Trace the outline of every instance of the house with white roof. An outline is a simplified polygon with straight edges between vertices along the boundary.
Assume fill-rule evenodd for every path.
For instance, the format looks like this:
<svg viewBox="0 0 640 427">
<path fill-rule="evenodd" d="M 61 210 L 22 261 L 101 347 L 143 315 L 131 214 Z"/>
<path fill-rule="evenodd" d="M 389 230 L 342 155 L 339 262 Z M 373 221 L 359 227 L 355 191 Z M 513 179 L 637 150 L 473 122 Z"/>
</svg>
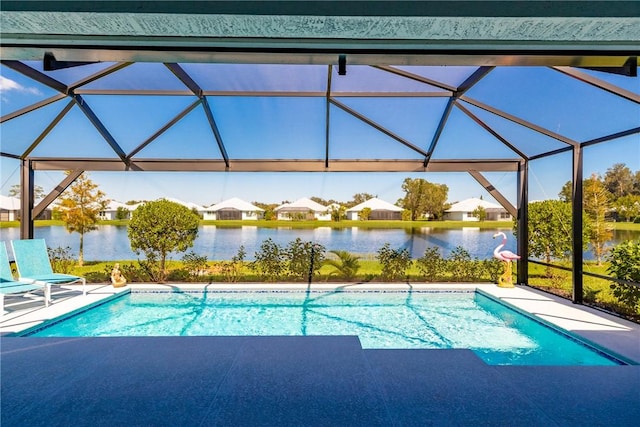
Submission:
<svg viewBox="0 0 640 427">
<path fill-rule="evenodd" d="M 304 220 L 315 220 L 331 221 L 331 216 L 327 207 L 307 198 L 300 198 L 294 202 L 282 204 L 274 209 L 277 215 L 277 220 L 291 220 L 295 219 Z"/>
<path fill-rule="evenodd" d="M 374 197 L 347 210 L 346 212 L 348 220 L 358 220 L 360 212 L 366 208 L 372 209 L 368 218 L 369 220 L 402 220 L 402 208 L 380 199 Z"/>
<path fill-rule="evenodd" d="M 241 199 L 234 197 L 213 205 L 205 209 L 203 213 L 203 220 L 257 220 L 263 218 L 264 209 L 258 207 Z"/>
<path fill-rule="evenodd" d="M 131 213 L 141 204 L 128 205 L 111 199 L 105 208 L 99 212 L 98 216 L 100 220 L 114 220 L 118 219 L 118 212 L 119 208 L 125 215 L 125 218 L 120 219 L 130 219 Z"/>
<path fill-rule="evenodd" d="M 490 202 L 477 198 L 470 198 L 453 204 L 444 213 L 444 220 L 467 221 L 479 221 L 479 218 L 473 213 L 479 206 L 485 209 L 487 215 L 485 220 L 494 221 L 504 221 L 511 220 L 512 217 L 505 208 L 498 204 Z"/>
<path fill-rule="evenodd" d="M 0 195 L 0 221 L 14 221 L 20 219 L 20 199 L 15 197 L 5 196 Z M 52 212 L 50 208 L 46 208 L 34 219 L 41 220 L 47 220 L 52 218 Z"/>
<path fill-rule="evenodd" d="M 20 209 L 20 199 L 18 198 L 0 195 L 0 221 L 14 221 L 19 219 Z"/>
</svg>

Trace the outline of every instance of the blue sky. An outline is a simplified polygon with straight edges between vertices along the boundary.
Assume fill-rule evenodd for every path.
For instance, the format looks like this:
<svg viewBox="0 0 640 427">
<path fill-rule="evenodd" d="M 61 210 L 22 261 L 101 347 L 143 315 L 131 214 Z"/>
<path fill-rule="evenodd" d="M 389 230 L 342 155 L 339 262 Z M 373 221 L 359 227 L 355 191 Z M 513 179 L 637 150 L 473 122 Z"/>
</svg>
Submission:
<svg viewBox="0 0 640 427">
<path fill-rule="evenodd" d="M 90 176 L 109 197 L 120 201 L 171 197 L 206 205 L 232 197 L 272 203 L 312 196 L 347 201 L 356 193 L 367 192 L 394 203 L 402 195 L 401 184 L 407 176 L 449 185 L 449 201 L 490 195 L 467 173 L 307 173 L 138 173 L 90 172 Z M 640 106 L 585 84 L 548 68 L 496 68 L 466 95 L 577 141 L 585 141 L 640 125 Z M 208 98 L 230 158 L 322 158 L 325 154 L 325 97 L 241 97 L 217 96 Z M 346 76 L 332 76 L 332 86 L 336 99 L 421 148 L 427 148 L 447 99 L 440 97 L 400 98 L 369 98 L 340 97 L 340 91 L 358 92 L 372 90 L 437 92 L 442 90 L 369 67 L 350 67 Z M 84 95 L 85 99 L 126 152 L 131 151 L 196 99 L 189 96 L 126 96 Z M 326 88 L 326 67 L 312 66 L 259 66 L 216 64 L 183 64 L 184 68 L 204 90 L 263 90 L 324 92 Z M 421 156 L 338 108 L 331 105 L 330 152 L 331 158 L 417 158 Z M 202 108 L 197 107 L 173 127 L 139 153 L 139 157 L 175 157 L 178 151 L 183 158 L 221 158 Z M 455 107 L 433 158 L 515 158 L 513 153 Z M 64 153 L 71 157 L 95 156 L 114 157 L 111 149 L 76 106 L 33 152 L 34 157 Z M 136 64 L 86 86 L 90 89 L 158 89 L 185 90 L 183 86 L 162 64 Z M 63 100 L 0 125 L 2 151 L 20 155 L 69 101 Z M 624 163 L 634 171 L 640 170 L 640 135 L 585 148 L 585 175 L 604 172 L 615 163 Z M 2 116 L 54 95 L 53 91 L 1 65 L 0 72 L 0 106 Z M 561 186 L 571 178 L 571 155 L 565 154 L 530 162 L 530 199 L 556 198 Z M 462 104 L 529 155 L 564 146 L 560 142 L 521 127 L 468 104 Z M 469 67 L 402 67 L 407 71 L 457 86 L 474 70 Z M 1 158 L 0 194 L 7 194 L 11 186 L 19 182 L 18 161 Z M 513 203 L 516 197 L 515 173 L 485 173 L 486 177 Z M 109 64 L 100 64 L 53 72 L 51 76 L 69 84 Z M 599 78 L 640 94 L 640 79 L 590 72 Z M 64 176 L 58 172 L 36 172 L 36 183 L 49 192 Z"/>
</svg>

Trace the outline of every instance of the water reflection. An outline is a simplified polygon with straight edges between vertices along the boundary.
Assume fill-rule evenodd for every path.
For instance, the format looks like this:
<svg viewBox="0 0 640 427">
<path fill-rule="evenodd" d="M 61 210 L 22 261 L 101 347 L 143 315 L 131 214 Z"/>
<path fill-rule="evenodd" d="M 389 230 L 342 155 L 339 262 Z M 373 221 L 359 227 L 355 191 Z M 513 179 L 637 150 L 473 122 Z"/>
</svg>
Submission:
<svg viewBox="0 0 640 427">
<path fill-rule="evenodd" d="M 200 227 L 198 238 L 191 250 L 212 260 L 229 259 L 235 255 L 242 244 L 246 250 L 246 259 L 252 260 L 263 241 L 269 238 L 283 247 L 296 238 L 321 244 L 328 250 L 344 250 L 359 254 L 374 254 L 387 242 L 393 249 L 402 248 L 407 249 L 414 258 L 420 257 L 427 247 L 438 247 L 445 258 L 458 246 L 462 246 L 474 257 L 482 259 L 491 258 L 494 247 L 499 243 L 491 237 L 498 231 L 504 231 L 508 238 L 506 249 L 516 252 L 516 241 L 510 229 L 480 229 L 476 227 L 467 227 L 459 229 L 447 229 L 428 227 L 423 227 L 400 229 L 374 229 L 351 227 L 336 229 L 329 227 L 320 227 L 312 229 L 302 229 L 286 227 L 276 228 L 259 228 L 255 226 L 223 227 L 205 225 Z M 98 230 L 85 234 L 85 260 L 97 260 L 137 259 L 137 255 L 130 249 L 126 226 L 99 226 Z M 35 238 L 44 238 L 51 247 L 71 247 L 73 252 L 77 255 L 79 236 L 66 231 L 64 227 L 35 227 Z M 640 231 L 614 231 L 614 239 L 611 244 L 640 238 Z M 6 241 L 19 238 L 19 228 L 5 228 L 0 230 L 1 240 Z M 585 259 L 592 259 L 591 253 L 585 253 Z"/>
</svg>

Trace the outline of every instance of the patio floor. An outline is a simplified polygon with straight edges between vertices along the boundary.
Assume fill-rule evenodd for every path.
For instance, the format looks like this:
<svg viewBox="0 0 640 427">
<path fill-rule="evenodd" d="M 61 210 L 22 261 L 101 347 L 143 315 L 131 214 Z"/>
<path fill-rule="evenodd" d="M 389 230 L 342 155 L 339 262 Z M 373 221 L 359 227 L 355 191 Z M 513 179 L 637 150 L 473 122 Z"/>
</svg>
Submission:
<svg viewBox="0 0 640 427">
<path fill-rule="evenodd" d="M 272 425 L 276 426 L 301 425 L 545 425 L 571 426 L 598 425 L 632 426 L 640 419 L 640 366 L 583 367 L 487 366 L 469 350 L 363 350 L 356 337 L 129 337 L 98 338 L 25 338 L 1 337 L 1 426 L 99 425 Z M 610 344 L 615 352 L 631 360 L 640 361 L 640 334 L 638 326 L 590 309 L 580 307 L 527 288 L 503 289 L 488 285 L 477 286 L 513 304 L 526 305 L 529 312 L 568 325 L 573 331 L 600 345 Z M 96 302 L 116 291 L 109 286 L 94 286 L 86 298 L 74 291 L 58 295 L 54 304 L 45 310 L 42 304 L 18 310 L 10 304 L 10 313 L 0 318 L 3 333 L 33 325 L 33 318 L 47 319 L 60 309 L 75 310 L 79 300 Z"/>
</svg>

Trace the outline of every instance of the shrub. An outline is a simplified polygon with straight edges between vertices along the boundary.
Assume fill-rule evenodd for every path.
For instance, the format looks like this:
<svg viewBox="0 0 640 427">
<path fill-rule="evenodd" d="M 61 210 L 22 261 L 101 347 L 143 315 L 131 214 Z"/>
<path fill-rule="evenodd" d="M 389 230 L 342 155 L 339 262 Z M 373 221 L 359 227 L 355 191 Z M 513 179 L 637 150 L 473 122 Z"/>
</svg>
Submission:
<svg viewBox="0 0 640 427">
<path fill-rule="evenodd" d="M 183 252 L 192 247 L 198 231 L 200 217 L 183 205 L 163 199 L 147 202 L 136 209 L 133 214 L 128 226 L 128 232 L 131 248 L 139 255 L 142 251 L 148 259 L 140 264 L 154 280 L 160 282 L 164 281 L 166 277 L 166 258 L 172 252 Z"/>
<path fill-rule="evenodd" d="M 330 273 L 330 275 L 337 275 L 341 278 L 349 281 L 353 280 L 356 276 L 360 267 L 359 261 L 360 257 L 343 250 L 333 250 L 329 252 L 333 254 L 339 259 L 328 259 L 324 261 L 324 264 L 334 267 L 335 270 Z"/>
<path fill-rule="evenodd" d="M 457 246 L 451 253 L 447 261 L 449 269 L 452 273 L 453 279 L 455 281 L 468 281 L 471 277 L 469 270 L 469 266 L 471 265 L 471 257 L 468 251 L 467 251 L 461 246 Z"/>
<path fill-rule="evenodd" d="M 614 277 L 619 279 L 626 280 L 631 282 L 640 283 L 640 242 L 628 241 L 614 246 L 608 255 L 610 265 L 607 271 Z M 628 306 L 632 311 L 637 312 L 640 308 L 640 287 L 614 282 L 612 282 L 610 286 L 614 296 L 622 303 Z"/>
<path fill-rule="evenodd" d="M 491 258 L 492 259 L 487 259 L 483 261 L 483 265 L 484 271 L 488 277 L 491 282 L 497 283 L 499 278 L 503 272 L 503 263 L 497 259 Z"/>
<path fill-rule="evenodd" d="M 427 247 L 422 257 L 418 258 L 416 261 L 417 267 L 425 279 L 432 282 L 437 280 L 442 275 L 445 270 L 446 265 L 444 260 L 441 256 L 439 248 L 435 247 Z"/>
<path fill-rule="evenodd" d="M 183 256 L 182 260 L 184 269 L 187 273 L 187 279 L 196 279 L 206 273 L 207 265 L 207 256 L 198 256 L 195 252 L 191 251 Z"/>
<path fill-rule="evenodd" d="M 236 254 L 232 257 L 231 261 L 223 261 L 220 266 L 221 268 L 221 272 L 223 275 L 226 282 L 233 283 L 237 282 L 239 280 L 242 266 L 244 264 L 244 260 L 246 253 L 243 245 L 241 245 L 238 250 Z"/>
<path fill-rule="evenodd" d="M 285 263 L 286 259 L 286 254 L 282 247 L 276 243 L 270 238 L 268 238 L 262 242 L 259 250 L 255 254 L 255 260 L 250 264 L 250 268 L 258 273 L 263 280 L 270 281 L 275 281 L 282 277 L 286 271 L 286 267 Z"/>
<path fill-rule="evenodd" d="M 408 249 L 396 249 L 398 250 L 391 249 L 389 243 L 385 243 L 383 247 L 378 250 L 377 258 L 382 266 L 382 277 L 386 280 L 397 280 L 406 276 L 406 270 L 411 266 L 412 262 Z"/>
<path fill-rule="evenodd" d="M 322 266 L 325 258 L 325 246 L 311 242 L 303 242 L 299 237 L 288 244 L 285 254 L 287 258 L 289 274 L 295 279 L 305 279 L 317 273 Z"/>
<path fill-rule="evenodd" d="M 52 268 L 54 272 L 65 274 L 69 274 L 71 271 L 75 263 L 75 260 L 71 252 L 71 249 L 68 245 L 67 247 L 47 248 L 48 253 Z"/>
</svg>

